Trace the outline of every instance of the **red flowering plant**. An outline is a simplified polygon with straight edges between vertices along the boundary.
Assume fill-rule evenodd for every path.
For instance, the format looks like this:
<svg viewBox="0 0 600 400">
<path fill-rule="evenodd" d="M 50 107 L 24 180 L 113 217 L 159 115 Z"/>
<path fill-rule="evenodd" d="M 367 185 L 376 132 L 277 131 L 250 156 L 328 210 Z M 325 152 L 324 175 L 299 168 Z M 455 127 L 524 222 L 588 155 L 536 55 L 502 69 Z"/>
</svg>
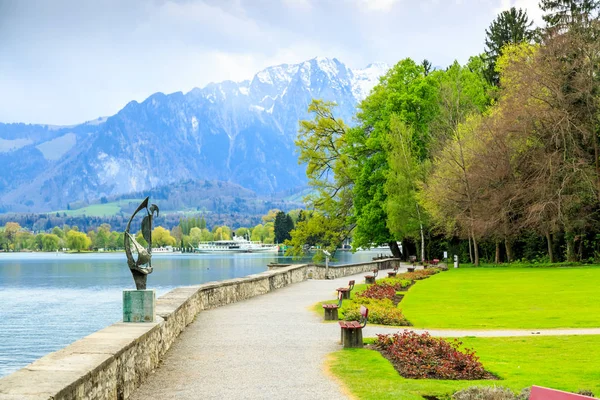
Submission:
<svg viewBox="0 0 600 400">
<path fill-rule="evenodd" d="M 375 345 L 382 354 L 391 361 L 398 372 L 405 378 L 428 379 L 470 380 L 485 379 L 496 379 L 493 375 L 486 371 L 473 350 L 460 348 L 462 343 L 456 339 L 449 341 L 442 338 L 435 338 L 426 333 L 420 334 L 410 331 L 388 335 L 378 335 Z"/>
</svg>

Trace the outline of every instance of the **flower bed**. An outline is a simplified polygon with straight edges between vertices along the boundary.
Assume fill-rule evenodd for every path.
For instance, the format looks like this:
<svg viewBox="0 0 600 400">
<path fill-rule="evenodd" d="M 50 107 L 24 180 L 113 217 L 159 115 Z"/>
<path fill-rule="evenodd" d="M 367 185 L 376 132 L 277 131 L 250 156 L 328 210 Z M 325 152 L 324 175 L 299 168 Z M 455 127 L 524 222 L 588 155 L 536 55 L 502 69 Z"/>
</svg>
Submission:
<svg viewBox="0 0 600 400">
<path fill-rule="evenodd" d="M 434 338 L 427 333 L 421 334 L 409 331 L 392 335 L 377 335 L 375 346 L 394 366 L 397 371 L 405 378 L 424 379 L 474 380 L 481 379 L 496 379 L 493 375 L 485 370 L 474 352 L 469 349 L 459 349 L 462 343 L 457 340 L 449 341 L 442 338 Z"/>
</svg>

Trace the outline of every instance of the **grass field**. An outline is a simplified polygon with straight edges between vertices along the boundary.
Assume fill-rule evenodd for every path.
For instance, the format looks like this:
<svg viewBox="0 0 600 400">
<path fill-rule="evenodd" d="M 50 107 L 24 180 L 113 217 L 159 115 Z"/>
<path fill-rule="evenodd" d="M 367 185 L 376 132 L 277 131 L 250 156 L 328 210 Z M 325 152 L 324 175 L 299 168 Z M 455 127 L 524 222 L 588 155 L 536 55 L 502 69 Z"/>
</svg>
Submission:
<svg viewBox="0 0 600 400">
<path fill-rule="evenodd" d="M 419 282 L 412 287 L 400 304 L 406 318 L 417 328 L 513 329 L 600 327 L 600 296 L 598 286 L 600 279 L 600 267 L 571 267 L 567 268 L 477 268 L 453 269 Z"/>
<path fill-rule="evenodd" d="M 509 387 L 516 392 L 534 384 L 569 391 L 584 389 L 592 390 L 596 394 L 600 394 L 600 336 L 561 336 L 557 337 L 474 338 L 461 339 L 466 347 L 475 349 L 486 369 L 494 373 L 502 379 L 494 381 L 451 381 L 406 379 L 399 376 L 390 363 L 376 351 L 364 349 L 347 349 L 333 353 L 328 363 L 332 374 L 342 381 L 352 394 L 363 400 L 385 399 L 421 400 L 423 395 L 441 396 L 450 394 L 462 388 L 477 385 L 493 385 Z"/>
<path fill-rule="evenodd" d="M 90 217 L 94 217 L 113 216 L 119 213 L 123 207 L 127 206 L 131 203 L 139 203 L 144 199 L 128 199 L 124 200 L 102 204 L 95 204 L 85 207 L 74 210 L 64 210 L 58 211 L 61 215 L 64 213 L 70 216 L 80 216 L 85 215 Z M 55 211 L 51 213 L 57 213 Z"/>
</svg>

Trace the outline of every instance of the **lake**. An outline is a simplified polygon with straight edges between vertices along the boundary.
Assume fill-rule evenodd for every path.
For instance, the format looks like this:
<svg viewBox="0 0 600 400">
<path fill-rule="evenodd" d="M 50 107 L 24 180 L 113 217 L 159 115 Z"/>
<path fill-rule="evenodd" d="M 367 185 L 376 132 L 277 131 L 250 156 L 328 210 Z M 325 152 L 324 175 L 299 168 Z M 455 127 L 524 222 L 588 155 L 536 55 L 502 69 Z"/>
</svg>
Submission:
<svg viewBox="0 0 600 400">
<path fill-rule="evenodd" d="M 81 338 L 120 320 L 122 316 L 122 289 L 136 289 L 123 253 L 101 253 L 73 254 L 51 253 L 0 253 L 0 377 L 15 371 L 50 352 L 58 350 Z M 272 254 L 205 255 L 191 254 L 154 255 L 152 262 L 155 271 L 148 277 L 148 288 L 156 290 L 158 297 L 176 287 L 234 278 L 266 271 L 268 263 L 275 262 L 283 263 L 302 262 Z M 338 251 L 336 264 L 370 261 L 375 254 L 388 252 L 380 250 L 352 253 Z"/>
</svg>

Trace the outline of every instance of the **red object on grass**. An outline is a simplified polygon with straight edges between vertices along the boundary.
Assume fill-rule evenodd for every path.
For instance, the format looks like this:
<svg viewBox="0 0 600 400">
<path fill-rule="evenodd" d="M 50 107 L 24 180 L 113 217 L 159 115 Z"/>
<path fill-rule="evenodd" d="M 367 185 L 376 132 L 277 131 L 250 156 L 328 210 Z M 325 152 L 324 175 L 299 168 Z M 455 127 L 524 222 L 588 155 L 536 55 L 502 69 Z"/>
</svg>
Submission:
<svg viewBox="0 0 600 400">
<path fill-rule="evenodd" d="M 594 399 L 594 398 L 587 396 L 565 392 L 557 390 L 545 388 L 537 386 L 532 386 L 531 392 L 529 400 L 575 400 Z"/>
</svg>

